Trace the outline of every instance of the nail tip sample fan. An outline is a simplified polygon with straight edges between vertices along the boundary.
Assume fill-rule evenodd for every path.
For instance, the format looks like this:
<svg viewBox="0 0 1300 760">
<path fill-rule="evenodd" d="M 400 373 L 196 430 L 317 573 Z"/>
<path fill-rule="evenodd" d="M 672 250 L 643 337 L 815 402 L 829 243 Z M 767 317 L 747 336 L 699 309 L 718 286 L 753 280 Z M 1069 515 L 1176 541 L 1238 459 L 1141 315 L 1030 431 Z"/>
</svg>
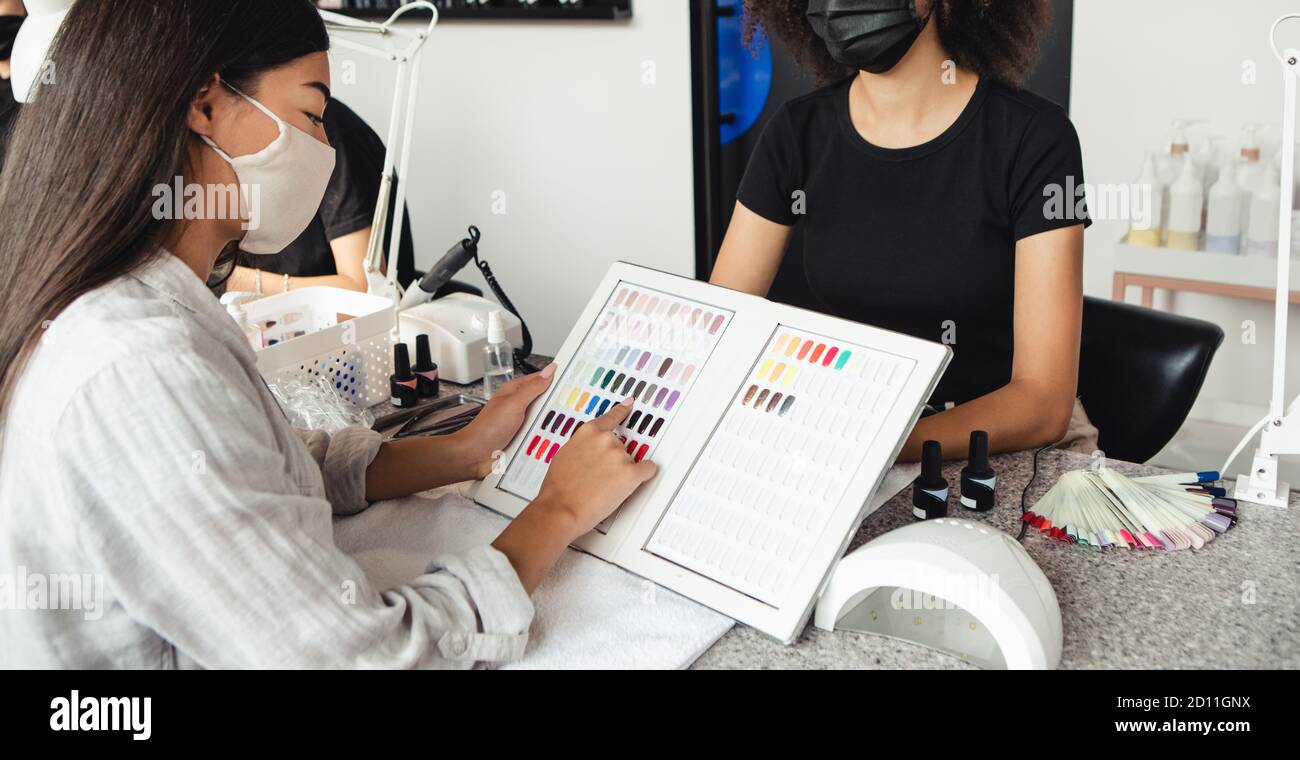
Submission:
<svg viewBox="0 0 1300 760">
<path fill-rule="evenodd" d="M 1234 500 L 1217 497 L 1201 488 L 1189 488 L 1189 484 L 1173 483 L 1160 479 L 1129 478 L 1110 468 L 1103 467 L 1096 470 L 1080 470 L 1064 474 L 1023 519 L 1051 538 L 1094 548 L 1149 549 L 1174 551 L 1189 548 L 1199 549 L 1235 525 L 1237 508 Z"/>
</svg>

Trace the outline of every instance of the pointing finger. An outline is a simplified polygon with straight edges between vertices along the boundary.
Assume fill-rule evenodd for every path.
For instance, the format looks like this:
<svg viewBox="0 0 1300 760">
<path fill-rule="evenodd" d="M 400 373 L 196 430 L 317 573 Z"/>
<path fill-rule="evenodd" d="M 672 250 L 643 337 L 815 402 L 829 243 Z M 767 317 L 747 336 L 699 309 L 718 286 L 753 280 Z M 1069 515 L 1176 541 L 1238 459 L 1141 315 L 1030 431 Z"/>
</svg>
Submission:
<svg viewBox="0 0 1300 760">
<path fill-rule="evenodd" d="M 597 429 L 603 432 L 612 432 L 629 414 L 633 405 L 633 400 L 629 398 L 618 404 L 614 405 L 605 413 L 591 422 Z"/>
</svg>

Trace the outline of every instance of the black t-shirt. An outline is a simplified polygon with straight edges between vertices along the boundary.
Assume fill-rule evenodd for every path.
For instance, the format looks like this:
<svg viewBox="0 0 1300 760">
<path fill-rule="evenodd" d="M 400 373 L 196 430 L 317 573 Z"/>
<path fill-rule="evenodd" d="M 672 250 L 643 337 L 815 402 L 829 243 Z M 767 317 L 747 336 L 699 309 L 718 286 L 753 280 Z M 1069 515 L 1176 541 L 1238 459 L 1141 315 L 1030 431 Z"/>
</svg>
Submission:
<svg viewBox="0 0 1300 760">
<path fill-rule="evenodd" d="M 959 118 L 943 134 L 919 146 L 890 150 L 870 144 L 857 131 L 849 117 L 849 79 L 786 103 L 765 128 L 740 186 L 738 198 L 747 208 L 776 223 L 803 228 L 805 270 L 810 288 L 830 313 L 952 346 L 955 356 L 932 401 L 963 403 L 1007 384 L 1011 374 L 1015 248 L 1017 240 L 1052 229 L 1089 223 L 1083 203 L 1072 195 L 1049 211 L 1044 191 L 1054 184 L 1067 194 L 1084 185 L 1078 136 L 1063 109 L 1033 94 L 982 81 Z"/>
<path fill-rule="evenodd" d="M 324 126 L 328 139 L 336 151 L 336 165 L 319 212 L 306 231 L 279 255 L 242 254 L 241 264 L 268 272 L 304 277 L 335 275 L 337 271 L 330 241 L 372 226 L 386 150 L 382 140 L 366 122 L 339 100 L 330 100 L 324 114 Z M 406 286 L 414 277 L 413 244 L 408 214 L 404 222 L 397 264 L 399 282 Z M 390 231 L 396 205 L 396 182 L 390 204 L 388 227 Z M 389 232 L 385 231 L 385 247 Z"/>
</svg>

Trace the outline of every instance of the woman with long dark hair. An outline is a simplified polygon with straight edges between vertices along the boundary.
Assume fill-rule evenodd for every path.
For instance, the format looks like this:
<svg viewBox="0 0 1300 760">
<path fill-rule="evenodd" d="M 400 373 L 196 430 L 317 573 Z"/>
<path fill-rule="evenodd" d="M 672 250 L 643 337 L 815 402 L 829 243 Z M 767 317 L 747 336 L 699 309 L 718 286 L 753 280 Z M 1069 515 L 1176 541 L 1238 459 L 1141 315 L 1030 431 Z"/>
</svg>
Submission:
<svg viewBox="0 0 1300 760">
<path fill-rule="evenodd" d="M 0 667 L 462 666 L 520 657 L 533 611 L 528 596 L 569 542 L 591 529 L 655 471 L 649 461 L 634 465 L 610 432 L 630 410 L 625 403 L 580 430 L 553 462 L 539 497 L 492 544 L 458 555 L 432 559 L 426 573 L 395 589 L 377 589 L 333 543 L 331 515 L 362 510 L 370 502 L 483 476 L 523 422 L 526 406 L 550 384 L 554 367 L 508 385 L 471 426 L 455 436 L 384 444 L 368 429 L 301 438 L 286 421 L 257 372 L 254 353 L 207 287 L 228 273 L 237 250 L 271 254 L 300 234 L 318 208 L 335 159 L 320 124 L 329 90 L 328 36 L 309 0 L 135 0 L 111 3 L 80 1 L 70 11 L 49 56 L 52 66 L 18 119 L 0 186 L 4 231 L 0 238 L 0 567 L 28 578 L 84 579 L 77 598 L 26 598 L 0 615 Z M 158 191 L 177 184 L 237 193 L 234 210 L 159 203 Z"/>
<path fill-rule="evenodd" d="M 842 316 L 951 345 L 956 355 L 930 404 L 940 412 L 921 420 L 903 449 L 903 457 L 916 459 L 925 440 L 938 439 L 946 456 L 965 456 L 971 430 L 987 430 L 994 450 L 1020 450 L 1069 439 L 1082 446 L 1094 431 L 1075 399 L 1081 329 L 1083 227 L 1088 224 L 1079 140 L 1063 109 L 1020 88 L 1049 23 L 1049 0 L 745 0 L 749 29 L 777 37 L 813 75 L 830 85 L 786 104 L 767 125 L 740 187 L 736 209 L 712 276 L 712 282 L 756 294 L 768 293 L 796 225 L 802 229 L 807 283 L 826 309 Z"/>
</svg>

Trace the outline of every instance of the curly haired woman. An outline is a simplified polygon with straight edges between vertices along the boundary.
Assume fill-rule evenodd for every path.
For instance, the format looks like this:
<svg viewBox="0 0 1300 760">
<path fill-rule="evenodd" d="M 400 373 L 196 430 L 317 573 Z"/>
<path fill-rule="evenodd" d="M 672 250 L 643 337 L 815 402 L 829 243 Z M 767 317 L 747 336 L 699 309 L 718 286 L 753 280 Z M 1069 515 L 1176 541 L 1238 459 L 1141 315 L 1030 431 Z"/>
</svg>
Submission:
<svg viewBox="0 0 1300 760">
<path fill-rule="evenodd" d="M 940 412 L 922 419 L 904 447 L 903 458 L 917 459 L 924 440 L 939 440 L 948 456 L 965 456 L 970 430 L 988 430 L 994 450 L 1019 450 L 1089 436 L 1089 425 L 1076 397 L 1082 306 L 1083 228 L 1090 223 L 1082 196 L 1082 159 L 1077 135 L 1063 108 L 1019 88 L 1050 22 L 1049 0 L 745 0 L 748 35 L 767 34 L 779 39 L 826 87 L 786 103 L 765 128 L 740 187 L 737 207 L 710 281 L 764 296 L 771 286 L 795 226 L 802 227 L 806 276 L 815 295 L 836 315 L 951 345 L 956 355 L 930 404 Z"/>
</svg>

